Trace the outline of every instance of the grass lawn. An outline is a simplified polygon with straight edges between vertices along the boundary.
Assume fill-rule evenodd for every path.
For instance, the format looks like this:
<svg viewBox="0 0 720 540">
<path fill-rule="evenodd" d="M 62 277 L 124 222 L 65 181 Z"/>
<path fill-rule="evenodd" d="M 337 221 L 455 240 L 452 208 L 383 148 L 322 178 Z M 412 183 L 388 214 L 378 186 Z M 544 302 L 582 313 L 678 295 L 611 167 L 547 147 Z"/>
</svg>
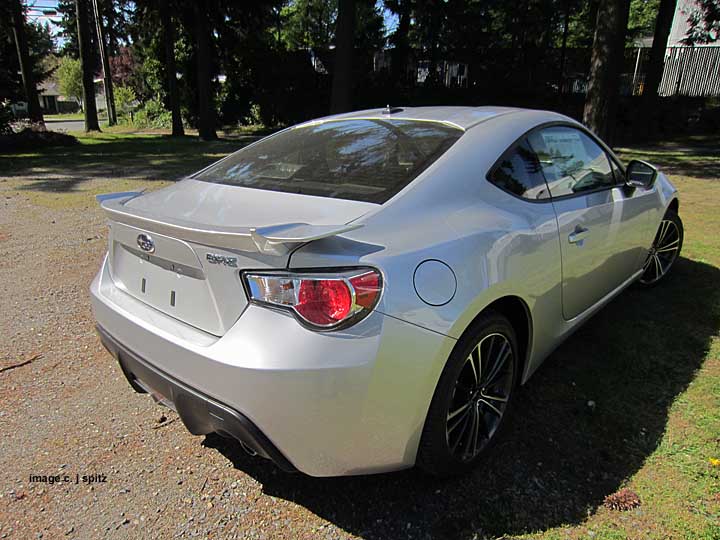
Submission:
<svg viewBox="0 0 720 540">
<path fill-rule="evenodd" d="M 135 189 L 156 189 L 200 169 L 218 159 L 248 143 L 248 138 L 203 142 L 192 136 L 173 138 L 167 135 L 130 133 L 114 128 L 101 133 L 89 134 L 73 132 L 81 144 L 75 146 L 48 148 L 30 152 L 10 154 L 0 154 L 0 189 L 22 191 L 34 201 L 51 206 L 83 205 L 89 202 L 88 195 L 112 191 Z"/>
<path fill-rule="evenodd" d="M 621 157 L 646 159 L 666 170 L 681 192 L 680 214 L 686 227 L 683 252 L 667 281 L 649 291 L 631 288 L 605 308 L 554 353 L 518 395 L 516 414 L 505 441 L 498 445 L 475 474 L 441 483 L 411 472 L 363 478 L 311 479 L 298 475 L 271 474 L 260 465 L 255 472 L 266 493 L 302 505 L 354 535 L 380 538 L 381 527 L 419 528 L 432 538 L 657 539 L 720 540 L 720 400 L 720 152 L 715 139 L 688 138 L 658 145 L 620 149 Z M 0 155 L 0 190 L 5 196 L 22 193 L 38 203 L 56 206 L 91 205 L 93 193 L 162 185 L 196 170 L 246 143 L 242 140 L 224 140 L 206 143 L 189 136 L 178 140 L 159 135 L 137 135 L 113 132 L 79 137 L 81 145 L 23 154 Z M 625 487 L 638 495 L 641 505 L 626 512 L 604 507 L 604 498 Z"/>
<path fill-rule="evenodd" d="M 174 180 L 180 175 L 186 174 L 211 162 L 242 146 L 236 141 L 221 140 L 212 142 L 203 142 L 194 137 L 173 138 L 163 135 L 127 133 L 112 131 L 86 134 L 77 132 L 70 133 L 78 138 L 80 144 L 75 146 L 49 148 L 31 152 L 11 154 L 0 154 L 3 165 L 3 174 L 28 176 L 33 174 L 74 175 L 87 170 L 91 176 L 96 172 L 107 168 L 119 170 L 124 168 L 139 169 L 146 171 L 141 175 L 149 179 L 159 179 Z"/>
</svg>

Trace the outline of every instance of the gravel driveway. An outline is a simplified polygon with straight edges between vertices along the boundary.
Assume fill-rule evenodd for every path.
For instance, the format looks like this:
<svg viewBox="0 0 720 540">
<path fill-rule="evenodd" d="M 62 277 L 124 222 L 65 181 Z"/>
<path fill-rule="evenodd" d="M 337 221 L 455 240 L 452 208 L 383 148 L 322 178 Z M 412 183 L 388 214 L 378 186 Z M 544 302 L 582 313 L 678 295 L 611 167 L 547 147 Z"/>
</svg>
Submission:
<svg viewBox="0 0 720 540">
<path fill-rule="evenodd" d="M 0 179 L 0 429 L 0 538 L 313 538 L 396 537 L 391 530 L 399 528 L 401 536 L 425 536 L 407 513 L 395 524 L 392 504 L 379 509 L 375 507 L 388 483 L 409 477 L 407 473 L 370 478 L 325 480 L 285 474 L 263 460 L 245 455 L 237 446 L 217 437 L 196 437 L 188 434 L 173 412 L 154 405 L 149 398 L 133 393 L 112 358 L 102 349 L 95 334 L 87 289 L 106 249 L 106 224 L 92 197 L 92 183 L 98 184 L 96 191 L 108 191 L 101 179 L 85 182 L 86 192 L 18 192 L 26 178 Z M 349 523 L 357 517 L 364 530 L 353 530 Z M 59 475 L 59 481 L 50 485 L 48 477 Z M 49 482 L 29 481 L 34 474 Z M 372 516 L 364 515 L 372 501 Z"/>
<path fill-rule="evenodd" d="M 346 538 L 351 536 L 302 506 L 264 492 L 263 483 L 234 467 L 247 467 L 261 477 L 270 479 L 284 475 L 269 464 L 259 463 L 230 447 L 219 447 L 224 441 L 188 435 L 173 413 L 132 392 L 109 355 L 101 348 L 95 335 L 87 288 L 105 251 L 105 222 L 87 195 L 85 204 L 59 209 L 28 197 L 0 191 L 0 370 L 0 538 L 167 538 L 182 537 L 223 538 Z M 61 476 L 60 483 L 30 482 L 30 475 Z"/>
</svg>

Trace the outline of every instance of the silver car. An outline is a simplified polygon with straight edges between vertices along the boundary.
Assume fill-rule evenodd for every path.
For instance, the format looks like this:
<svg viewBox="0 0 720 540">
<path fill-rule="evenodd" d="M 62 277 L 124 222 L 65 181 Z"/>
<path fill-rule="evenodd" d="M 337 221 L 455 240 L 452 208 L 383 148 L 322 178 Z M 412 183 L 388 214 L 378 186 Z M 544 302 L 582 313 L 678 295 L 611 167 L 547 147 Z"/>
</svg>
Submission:
<svg viewBox="0 0 720 540">
<path fill-rule="evenodd" d="M 418 465 L 437 476 L 461 473 L 473 467 L 502 432 L 517 390 L 559 344 L 628 285 L 653 286 L 666 276 L 684 242 L 677 191 L 664 175 L 645 162 L 631 161 L 626 168 L 603 142 L 574 120 L 552 112 L 493 107 L 385 108 L 322 118 L 286 129 L 244 148 L 176 184 L 154 192 L 112 194 L 99 197 L 110 224 L 108 253 L 90 290 L 101 340 L 118 361 L 133 388 L 176 410 L 191 434 L 217 433 L 237 439 L 249 453 L 271 459 L 283 469 L 321 476 L 379 473 Z"/>
</svg>

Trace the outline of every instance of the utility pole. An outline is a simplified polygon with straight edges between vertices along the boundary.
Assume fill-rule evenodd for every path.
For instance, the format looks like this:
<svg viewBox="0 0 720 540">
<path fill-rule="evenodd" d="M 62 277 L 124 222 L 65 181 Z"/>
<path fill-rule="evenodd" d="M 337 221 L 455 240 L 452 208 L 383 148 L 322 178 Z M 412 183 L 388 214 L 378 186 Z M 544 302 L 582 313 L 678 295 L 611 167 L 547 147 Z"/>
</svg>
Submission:
<svg viewBox="0 0 720 540">
<path fill-rule="evenodd" d="M 88 17 L 87 0 L 75 0 L 75 4 L 77 17 L 78 35 L 78 41 L 82 71 L 83 83 L 83 100 L 84 106 L 85 128 L 85 132 L 96 131 L 100 131 L 97 115 L 94 84 L 92 52 L 90 48 L 90 30 Z"/>
<path fill-rule="evenodd" d="M 102 64 L 105 95 L 106 105 L 108 117 L 108 124 L 111 126 L 115 125 L 117 121 L 112 81 L 107 53 L 102 26 L 102 20 L 100 16 L 97 0 L 92 0 L 95 21 L 100 55 Z"/>
</svg>

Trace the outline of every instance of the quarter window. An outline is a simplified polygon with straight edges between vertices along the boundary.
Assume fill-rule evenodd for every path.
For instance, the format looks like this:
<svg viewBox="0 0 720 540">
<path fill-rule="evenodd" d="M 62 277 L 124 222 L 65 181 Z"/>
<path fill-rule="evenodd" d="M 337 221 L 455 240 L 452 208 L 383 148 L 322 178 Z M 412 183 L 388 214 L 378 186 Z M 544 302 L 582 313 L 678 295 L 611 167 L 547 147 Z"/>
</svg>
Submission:
<svg viewBox="0 0 720 540">
<path fill-rule="evenodd" d="M 500 163 L 495 167 L 489 178 L 492 183 L 505 190 L 524 198 L 536 200 L 549 198 L 548 188 L 542 175 L 540 164 L 535 154 L 526 141 L 523 140 L 501 159 Z"/>
<path fill-rule="evenodd" d="M 563 126 L 555 126 L 536 131 L 530 134 L 528 138 L 531 147 L 537 155 L 546 181 L 552 196 L 559 197 L 611 187 L 616 184 L 609 160 L 603 149 L 581 130 Z"/>
</svg>

